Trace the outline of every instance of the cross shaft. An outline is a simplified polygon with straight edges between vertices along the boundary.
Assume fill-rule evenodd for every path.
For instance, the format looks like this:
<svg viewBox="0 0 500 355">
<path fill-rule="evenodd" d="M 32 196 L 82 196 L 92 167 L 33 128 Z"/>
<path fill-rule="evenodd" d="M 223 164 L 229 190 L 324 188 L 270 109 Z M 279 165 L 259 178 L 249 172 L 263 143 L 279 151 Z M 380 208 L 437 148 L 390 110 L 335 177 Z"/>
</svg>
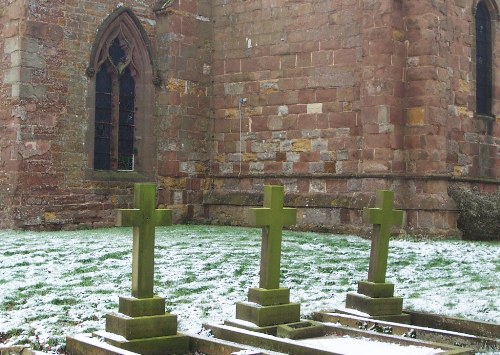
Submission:
<svg viewBox="0 0 500 355">
<path fill-rule="evenodd" d="M 365 208 L 363 211 L 365 222 L 374 224 L 371 246 L 369 271 L 368 274 L 368 281 L 376 283 L 384 283 L 386 275 L 388 255 L 390 232 L 393 225 L 401 225 L 403 218 L 403 211 L 393 209 L 393 200 L 394 192 L 385 190 L 377 190 L 376 204 L 376 208 Z"/>
<path fill-rule="evenodd" d="M 133 245 L 132 268 L 132 296 L 138 298 L 153 298 L 154 273 L 154 256 L 155 234 L 155 227 L 160 225 L 165 226 L 172 224 L 172 210 L 166 209 L 155 209 L 155 204 L 156 188 L 155 184 L 145 183 L 139 183 L 134 185 L 134 209 L 121 209 L 117 210 L 116 226 L 133 227 Z"/>
<path fill-rule="evenodd" d="M 278 186 L 266 185 L 264 188 L 264 208 L 251 208 L 251 224 L 258 226 L 263 227 L 262 232 L 261 258 L 260 267 L 260 278 L 259 287 L 266 289 L 275 289 L 279 288 L 280 276 L 281 243 L 282 239 L 282 229 L 284 225 L 292 225 L 296 223 L 296 209 L 292 208 L 283 208 L 284 196 L 284 190 L 283 186 Z"/>
</svg>

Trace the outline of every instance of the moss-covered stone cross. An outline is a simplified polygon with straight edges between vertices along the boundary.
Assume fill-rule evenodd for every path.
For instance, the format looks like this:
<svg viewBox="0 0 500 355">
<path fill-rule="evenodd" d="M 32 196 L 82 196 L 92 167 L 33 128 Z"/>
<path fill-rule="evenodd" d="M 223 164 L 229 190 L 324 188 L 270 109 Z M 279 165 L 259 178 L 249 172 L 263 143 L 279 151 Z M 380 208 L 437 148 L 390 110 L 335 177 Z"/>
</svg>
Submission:
<svg viewBox="0 0 500 355">
<path fill-rule="evenodd" d="M 172 224 L 172 210 L 168 209 L 155 209 L 156 185 L 151 183 L 138 183 L 134 185 L 134 209 L 121 209 L 117 210 L 116 221 L 116 226 L 133 227 L 132 285 L 132 296 L 138 298 L 153 298 L 154 271 L 154 256 L 155 234 L 155 226 L 161 225 L 164 226 Z"/>
<path fill-rule="evenodd" d="M 376 283 L 384 283 L 386 274 L 387 266 L 390 232 L 393 225 L 401 225 L 403 218 L 403 211 L 393 209 L 393 202 L 394 192 L 385 190 L 377 190 L 376 204 L 375 208 L 364 208 L 363 213 L 363 218 L 365 222 L 374 224 L 371 246 L 370 260 L 368 277 L 368 281 Z"/>
<path fill-rule="evenodd" d="M 262 234 L 261 256 L 260 269 L 260 278 L 259 287 L 266 289 L 275 289 L 279 288 L 280 276 L 281 243 L 282 237 L 282 229 L 284 225 L 292 225 L 296 223 L 296 209 L 292 208 L 283 208 L 284 196 L 284 190 L 283 186 L 266 185 L 264 188 L 264 208 L 251 208 L 250 220 L 253 225 L 263 227 Z"/>
</svg>

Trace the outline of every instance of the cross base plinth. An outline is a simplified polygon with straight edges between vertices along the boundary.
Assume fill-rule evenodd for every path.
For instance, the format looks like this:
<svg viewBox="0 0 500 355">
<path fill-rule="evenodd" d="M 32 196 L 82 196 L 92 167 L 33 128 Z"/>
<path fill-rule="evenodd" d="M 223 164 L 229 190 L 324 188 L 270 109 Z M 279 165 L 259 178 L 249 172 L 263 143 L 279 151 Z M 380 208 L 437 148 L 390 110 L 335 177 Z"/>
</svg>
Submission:
<svg viewBox="0 0 500 355">
<path fill-rule="evenodd" d="M 276 335 L 278 326 L 285 324 L 296 323 L 300 321 L 300 304 L 290 302 L 290 289 L 286 288 L 269 289 L 259 288 L 250 288 L 248 292 L 248 302 L 236 302 L 236 319 L 224 321 L 224 324 L 253 331 L 272 335 Z"/>
<path fill-rule="evenodd" d="M 348 293 L 346 299 L 346 308 L 338 310 L 339 312 L 358 316 L 361 316 L 367 318 L 409 324 L 410 322 L 410 316 L 402 312 L 403 299 L 400 297 L 371 297 L 363 294 L 355 293 Z"/>
<path fill-rule="evenodd" d="M 374 298 L 388 298 L 393 297 L 394 293 L 394 284 L 390 283 L 377 283 L 366 281 L 359 281 L 358 284 L 358 293 Z"/>
<path fill-rule="evenodd" d="M 161 315 L 137 317 L 131 317 L 118 313 L 106 314 L 106 331 L 112 333 L 120 335 L 124 337 L 128 340 L 146 338 L 158 337 L 171 335 L 175 335 L 177 332 L 177 316 L 168 313 Z"/>
<path fill-rule="evenodd" d="M 278 305 L 263 306 L 252 302 L 238 302 L 236 305 L 236 318 L 242 320 L 253 323 L 257 326 L 262 327 L 281 324 L 297 322 L 300 320 L 300 303 L 290 303 Z"/>
<path fill-rule="evenodd" d="M 251 302 L 256 303 L 262 306 L 286 304 L 290 303 L 290 289 L 288 288 L 271 289 L 257 288 L 250 288 L 248 292 L 248 301 Z"/>
<path fill-rule="evenodd" d="M 165 314 L 165 298 L 161 297 L 154 296 L 151 298 L 147 298 L 141 299 L 133 297 L 129 297 L 119 296 L 119 312 L 128 316 L 133 317 L 160 315 Z"/>
<path fill-rule="evenodd" d="M 165 299 L 160 297 L 156 297 L 140 299 L 133 297 L 120 297 L 119 302 L 119 313 L 111 313 L 106 316 L 106 330 L 94 333 L 96 335 L 103 338 L 109 344 L 122 349 L 146 355 L 185 353 L 189 352 L 189 337 L 177 332 L 177 316 L 165 312 Z"/>
</svg>

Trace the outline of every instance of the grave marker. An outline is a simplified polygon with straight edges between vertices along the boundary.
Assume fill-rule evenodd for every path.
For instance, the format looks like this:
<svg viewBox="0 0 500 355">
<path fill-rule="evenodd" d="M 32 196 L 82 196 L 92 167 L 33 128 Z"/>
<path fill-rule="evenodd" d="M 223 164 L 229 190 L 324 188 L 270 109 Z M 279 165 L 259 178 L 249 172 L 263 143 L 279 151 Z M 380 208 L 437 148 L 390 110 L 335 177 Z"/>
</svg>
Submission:
<svg viewBox="0 0 500 355">
<path fill-rule="evenodd" d="M 117 210 L 116 226 L 133 227 L 132 285 L 132 296 L 138 298 L 153 298 L 154 271 L 154 256 L 155 234 L 155 227 L 172 225 L 172 210 L 166 209 L 155 209 L 156 189 L 155 184 L 135 184 L 134 199 L 134 209 L 121 209 Z"/>
<path fill-rule="evenodd" d="M 292 225 L 296 223 L 296 208 L 283 208 L 284 198 L 284 190 L 282 186 L 276 186 L 266 185 L 264 188 L 264 208 L 251 208 L 251 224 L 256 226 L 263 227 L 262 237 L 259 287 L 265 289 L 278 289 L 280 280 L 280 267 L 281 253 L 282 231 L 283 226 L 288 225 Z"/>
<path fill-rule="evenodd" d="M 312 335 L 322 334 L 323 328 L 315 323 L 307 321 L 300 323 L 300 303 L 290 303 L 290 288 L 280 288 L 280 270 L 282 231 L 284 225 L 292 225 L 296 223 L 296 208 L 283 208 L 284 198 L 284 186 L 265 185 L 264 190 L 264 206 L 260 208 L 252 208 L 250 212 L 250 224 L 262 227 L 262 237 L 259 288 L 250 288 L 248 292 L 248 302 L 237 302 L 236 307 L 236 320 L 225 321 L 225 324 L 254 331 L 287 337 L 299 336 L 296 333 Z M 254 324 L 249 326 L 248 322 Z"/>
<path fill-rule="evenodd" d="M 119 313 L 111 313 L 106 315 L 106 331 L 96 331 L 96 335 L 105 339 L 107 343 L 120 348 L 146 355 L 153 355 L 183 353 L 189 352 L 189 337 L 177 331 L 177 316 L 165 312 L 165 298 L 154 296 L 153 290 L 154 282 L 154 261 L 155 227 L 172 225 L 172 211 L 167 209 L 156 209 L 156 185 L 151 183 L 136 183 L 134 187 L 134 209 L 121 209 L 117 210 L 116 226 L 124 226 L 133 227 L 132 285 L 132 297 L 119 297 Z"/>
<path fill-rule="evenodd" d="M 377 193 L 376 204 L 375 208 L 364 208 L 363 213 L 364 221 L 369 223 L 374 224 L 372 237 L 369 268 L 368 281 L 376 283 L 384 283 L 386 274 L 387 266 L 389 242 L 391 229 L 393 225 L 401 225 L 403 218 L 403 211 L 393 209 L 393 202 L 394 192 L 380 189 Z"/>
<path fill-rule="evenodd" d="M 363 213 L 363 218 L 365 222 L 372 223 L 373 227 L 368 276 L 368 280 L 358 282 L 358 293 L 349 293 L 346 298 L 346 310 L 340 310 L 350 314 L 352 309 L 366 313 L 369 317 L 379 319 L 407 323 L 409 322 L 409 316 L 402 313 L 402 309 L 403 299 L 399 297 L 394 297 L 394 284 L 385 281 L 387 268 L 388 254 L 390 234 L 392 226 L 397 225 L 401 225 L 403 220 L 403 211 L 394 209 L 393 202 L 394 192 L 380 189 L 377 193 L 375 208 L 364 208 Z"/>
</svg>

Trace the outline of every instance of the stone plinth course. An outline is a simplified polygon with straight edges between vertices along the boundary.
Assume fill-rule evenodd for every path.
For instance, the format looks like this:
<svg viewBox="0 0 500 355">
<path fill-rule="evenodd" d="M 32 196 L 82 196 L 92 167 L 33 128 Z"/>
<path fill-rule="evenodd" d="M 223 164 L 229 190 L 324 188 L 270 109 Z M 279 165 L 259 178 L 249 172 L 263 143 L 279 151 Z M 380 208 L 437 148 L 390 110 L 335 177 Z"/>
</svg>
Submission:
<svg viewBox="0 0 500 355">
<path fill-rule="evenodd" d="M 290 289 L 280 287 L 280 272 L 282 233 L 283 226 L 296 224 L 296 209 L 283 207 L 284 201 L 284 186 L 265 185 L 264 190 L 264 203 L 262 208 L 251 208 L 249 222 L 255 226 L 262 227 L 262 237 L 259 288 L 249 288 L 247 302 L 237 302 L 236 307 L 236 320 L 226 320 L 224 324 L 254 331 L 287 337 L 294 337 L 298 334 L 322 335 L 322 327 L 313 322 L 300 322 L 300 304 L 290 302 Z M 291 324 L 295 326 L 288 326 L 278 333 L 278 327 Z M 307 333 L 304 328 L 310 329 Z"/>
<path fill-rule="evenodd" d="M 346 309 L 341 310 L 352 314 L 361 315 L 376 319 L 409 323 L 410 317 L 402 312 L 403 300 L 401 297 L 394 297 L 394 284 L 386 282 L 386 276 L 390 235 L 392 226 L 397 225 L 401 225 L 403 220 L 403 211 L 393 209 L 394 194 L 392 191 L 382 190 L 377 191 L 375 208 L 364 208 L 363 213 L 363 221 L 373 224 L 373 228 L 370 257 L 368 276 L 368 280 L 359 282 L 357 293 L 349 293 L 346 298 Z"/>
</svg>

